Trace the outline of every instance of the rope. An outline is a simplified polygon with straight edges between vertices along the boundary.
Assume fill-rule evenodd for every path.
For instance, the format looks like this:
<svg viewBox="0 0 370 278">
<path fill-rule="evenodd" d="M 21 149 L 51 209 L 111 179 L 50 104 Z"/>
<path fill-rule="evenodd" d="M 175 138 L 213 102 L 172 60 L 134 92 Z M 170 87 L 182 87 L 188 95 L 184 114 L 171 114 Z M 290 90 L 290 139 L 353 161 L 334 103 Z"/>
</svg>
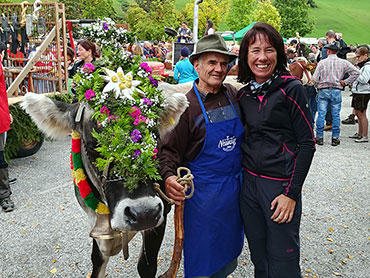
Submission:
<svg viewBox="0 0 370 278">
<path fill-rule="evenodd" d="M 194 185 L 193 180 L 194 176 L 191 173 L 190 169 L 189 169 L 185 167 L 179 167 L 177 170 L 177 182 L 183 186 L 184 186 L 184 190 L 182 192 L 186 193 L 190 188 L 191 192 L 187 195 L 185 195 L 185 199 L 189 199 L 193 196 L 194 192 Z M 175 203 L 171 198 L 167 197 L 167 195 L 161 190 L 159 185 L 158 183 L 154 183 L 154 188 L 164 200 L 165 200 L 171 205 Z M 181 176 L 181 171 L 185 171 L 187 172 L 182 178 Z"/>
<path fill-rule="evenodd" d="M 21 20 L 20 25 L 21 27 L 25 27 L 26 23 L 26 14 L 27 8 L 26 4 L 28 4 L 28 1 L 23 1 L 21 4 L 22 11 L 21 14 Z"/>
<path fill-rule="evenodd" d="M 42 3 L 41 0 L 36 0 L 34 3 L 33 9 L 34 7 L 33 17 L 33 21 L 37 21 L 39 17 L 39 11 L 42 7 Z"/>
</svg>

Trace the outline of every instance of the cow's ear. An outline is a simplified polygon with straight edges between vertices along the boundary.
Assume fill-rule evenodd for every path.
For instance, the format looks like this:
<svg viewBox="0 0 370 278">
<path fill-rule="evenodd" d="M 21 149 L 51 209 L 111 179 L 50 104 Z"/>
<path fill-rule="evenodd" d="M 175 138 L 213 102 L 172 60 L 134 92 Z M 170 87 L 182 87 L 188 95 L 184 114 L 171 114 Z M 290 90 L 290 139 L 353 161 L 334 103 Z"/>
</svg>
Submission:
<svg viewBox="0 0 370 278">
<path fill-rule="evenodd" d="M 71 130 L 75 128 L 75 123 L 74 119 L 78 108 L 78 104 L 70 104 L 50 99 L 50 98 L 44 95 L 40 95 L 32 93 L 27 93 L 24 98 L 24 100 L 21 104 L 21 107 L 30 115 L 32 119 L 40 130 L 50 137 L 54 139 L 60 139 L 64 138 L 70 134 Z"/>
<path fill-rule="evenodd" d="M 176 124 L 177 125 L 180 118 L 183 113 L 189 105 L 188 101 L 185 94 L 181 93 L 176 93 L 169 95 L 165 96 L 165 99 L 167 103 L 167 109 L 166 113 L 162 114 L 160 120 L 160 125 L 159 130 L 161 139 L 162 137 L 163 139 L 165 135 L 175 128 Z"/>
</svg>

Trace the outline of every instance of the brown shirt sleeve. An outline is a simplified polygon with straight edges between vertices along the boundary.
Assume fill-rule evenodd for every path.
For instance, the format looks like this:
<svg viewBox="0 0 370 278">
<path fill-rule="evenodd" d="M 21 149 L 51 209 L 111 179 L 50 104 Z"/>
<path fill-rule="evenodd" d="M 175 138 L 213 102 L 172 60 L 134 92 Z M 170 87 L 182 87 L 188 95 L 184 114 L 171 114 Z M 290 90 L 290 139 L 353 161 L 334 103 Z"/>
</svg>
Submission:
<svg viewBox="0 0 370 278">
<path fill-rule="evenodd" d="M 163 179 L 163 180 L 172 175 L 177 175 L 177 168 L 181 166 L 188 166 L 187 162 L 192 161 L 196 158 L 202 149 L 206 133 L 205 126 L 205 120 L 197 97 L 194 90 L 192 88 L 186 95 L 189 102 L 189 106 L 184 112 L 180 118 L 179 122 L 175 128 L 161 140 L 159 147 L 159 153 L 160 173 Z M 226 84 L 224 85 L 217 94 L 207 94 L 203 101 L 206 111 L 216 110 L 218 108 L 230 105 L 230 104 L 224 92 L 227 91 L 230 99 L 238 112 L 236 96 L 237 91 L 232 85 Z"/>
</svg>

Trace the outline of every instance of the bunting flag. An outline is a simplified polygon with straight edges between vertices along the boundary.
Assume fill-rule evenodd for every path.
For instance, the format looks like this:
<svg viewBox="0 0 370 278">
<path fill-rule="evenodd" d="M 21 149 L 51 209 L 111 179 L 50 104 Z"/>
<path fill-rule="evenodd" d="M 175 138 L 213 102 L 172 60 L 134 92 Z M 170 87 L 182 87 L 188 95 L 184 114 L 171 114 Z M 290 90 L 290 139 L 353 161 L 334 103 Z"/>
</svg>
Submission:
<svg viewBox="0 0 370 278">
<path fill-rule="evenodd" d="M 109 214 L 109 208 L 95 197 L 90 186 L 87 181 L 84 169 L 82 164 L 81 153 L 81 139 L 80 135 L 77 131 L 73 130 L 72 133 L 72 141 L 71 164 L 71 168 L 73 180 L 74 184 L 85 203 L 87 207 L 88 207 L 100 214 Z"/>
</svg>

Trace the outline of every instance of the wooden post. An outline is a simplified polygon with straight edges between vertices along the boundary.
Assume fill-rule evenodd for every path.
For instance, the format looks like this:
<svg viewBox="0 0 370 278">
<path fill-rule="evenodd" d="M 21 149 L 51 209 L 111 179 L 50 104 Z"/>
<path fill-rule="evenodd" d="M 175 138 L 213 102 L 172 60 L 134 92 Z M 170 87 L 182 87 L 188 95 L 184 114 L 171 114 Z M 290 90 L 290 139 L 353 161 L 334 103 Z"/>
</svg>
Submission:
<svg viewBox="0 0 370 278">
<path fill-rule="evenodd" d="M 69 91 L 69 86 L 68 77 L 69 79 L 68 73 L 68 69 L 67 50 L 67 46 L 66 27 L 65 8 L 63 3 L 59 3 L 60 6 L 62 7 L 60 11 L 62 12 L 62 25 L 63 43 L 64 69 L 65 88 L 67 94 Z"/>
<path fill-rule="evenodd" d="M 59 7 L 57 2 L 54 2 L 55 12 L 56 30 L 56 35 L 57 61 L 58 61 L 57 65 L 58 75 L 58 89 L 60 93 L 62 91 L 62 87 L 61 64 L 61 56 L 60 49 L 61 51 L 60 42 L 60 36 L 61 20 L 59 20 Z"/>
</svg>

